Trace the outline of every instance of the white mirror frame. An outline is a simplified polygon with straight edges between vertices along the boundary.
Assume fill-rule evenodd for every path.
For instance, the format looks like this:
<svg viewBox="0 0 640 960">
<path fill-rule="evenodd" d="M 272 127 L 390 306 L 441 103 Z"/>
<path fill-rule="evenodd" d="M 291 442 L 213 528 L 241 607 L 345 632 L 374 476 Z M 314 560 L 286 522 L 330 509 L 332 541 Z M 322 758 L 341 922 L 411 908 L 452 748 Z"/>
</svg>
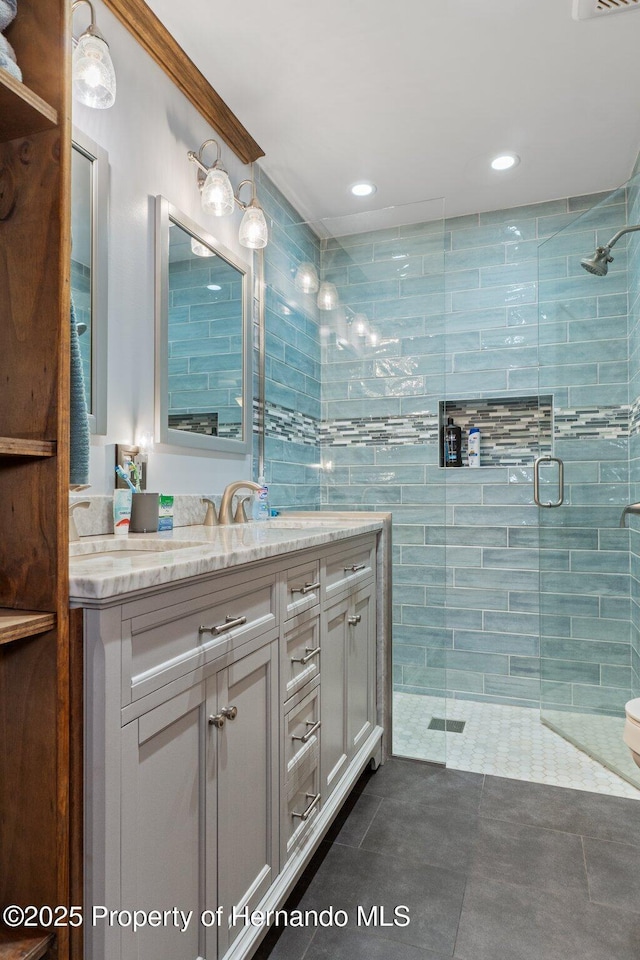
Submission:
<svg viewBox="0 0 640 960">
<path fill-rule="evenodd" d="M 251 266 L 226 247 L 163 197 L 156 196 L 156 213 L 155 328 L 156 332 L 155 351 L 155 425 L 156 435 L 161 443 L 198 450 L 246 456 L 252 452 L 252 297 L 252 275 Z M 242 305 L 243 309 L 242 330 L 243 341 L 242 354 L 243 373 L 242 380 L 242 440 L 210 436 L 182 430 L 171 429 L 168 425 L 168 331 L 169 301 L 169 229 L 172 222 L 213 250 L 243 275 Z"/>
<path fill-rule="evenodd" d="M 107 362 L 108 340 L 108 224 L 109 168 L 107 151 L 74 126 L 72 136 L 72 147 L 87 158 L 92 164 L 91 223 L 91 391 L 92 402 L 88 417 L 90 432 L 97 435 L 107 434 Z"/>
</svg>

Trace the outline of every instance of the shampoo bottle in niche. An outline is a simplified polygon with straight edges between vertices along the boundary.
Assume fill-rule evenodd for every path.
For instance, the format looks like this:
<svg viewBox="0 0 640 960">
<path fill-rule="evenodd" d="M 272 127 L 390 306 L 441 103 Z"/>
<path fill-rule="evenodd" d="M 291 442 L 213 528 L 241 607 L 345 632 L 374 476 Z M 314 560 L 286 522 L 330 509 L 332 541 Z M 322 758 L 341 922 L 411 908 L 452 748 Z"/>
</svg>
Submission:
<svg viewBox="0 0 640 960">
<path fill-rule="evenodd" d="M 480 467 L 480 429 L 472 426 L 469 431 L 468 440 L 468 467 Z"/>
<path fill-rule="evenodd" d="M 259 476 L 258 481 L 261 487 L 260 491 L 255 494 L 252 506 L 252 519 L 256 521 L 264 521 L 270 519 L 270 507 L 268 497 L 268 487 L 264 476 Z"/>
<path fill-rule="evenodd" d="M 461 437 L 461 428 L 455 425 L 453 418 L 449 417 L 447 421 L 447 425 L 443 428 L 443 465 L 446 467 L 458 467 L 462 466 Z"/>
</svg>

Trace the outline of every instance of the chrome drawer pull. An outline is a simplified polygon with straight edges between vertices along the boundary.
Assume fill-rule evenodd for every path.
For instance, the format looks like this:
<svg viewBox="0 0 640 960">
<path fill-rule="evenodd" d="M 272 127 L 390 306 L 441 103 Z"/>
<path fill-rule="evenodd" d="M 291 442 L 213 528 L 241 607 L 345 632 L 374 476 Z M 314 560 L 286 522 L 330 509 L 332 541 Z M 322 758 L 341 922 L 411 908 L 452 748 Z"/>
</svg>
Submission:
<svg viewBox="0 0 640 960">
<path fill-rule="evenodd" d="M 356 625 L 361 622 L 362 616 L 359 614 L 351 616 L 348 617 L 348 623 L 351 625 Z"/>
<path fill-rule="evenodd" d="M 298 740 L 303 743 L 307 743 L 310 738 L 320 729 L 321 725 L 321 721 L 319 720 L 315 722 L 311 721 L 307 721 L 307 725 L 312 727 L 307 731 L 307 733 L 301 736 L 296 735 L 292 735 L 292 740 Z"/>
<path fill-rule="evenodd" d="M 303 821 L 307 820 L 315 807 L 319 802 L 321 797 L 320 793 L 314 795 L 306 793 L 306 797 L 311 800 L 311 801 L 303 813 L 292 812 L 292 818 L 299 818 Z"/>
<path fill-rule="evenodd" d="M 321 648 L 319 646 L 314 649 L 311 649 L 305 646 L 306 655 L 301 658 L 296 658 L 292 657 L 291 660 L 292 663 L 299 663 L 303 665 L 308 662 L 320 653 Z"/>
<path fill-rule="evenodd" d="M 365 569 L 367 564 L 355 564 L 349 567 L 344 567 L 344 572 L 351 572 L 355 573 Z"/>
<path fill-rule="evenodd" d="M 320 581 L 306 583 L 301 587 L 291 587 L 291 594 L 300 592 L 303 596 L 307 593 L 320 588 Z"/>
<path fill-rule="evenodd" d="M 246 624 L 247 620 L 246 616 L 237 617 L 231 616 L 227 616 L 224 624 L 212 626 L 207 626 L 201 625 L 198 630 L 199 634 L 210 632 L 213 635 L 218 635 L 236 627 Z"/>
</svg>

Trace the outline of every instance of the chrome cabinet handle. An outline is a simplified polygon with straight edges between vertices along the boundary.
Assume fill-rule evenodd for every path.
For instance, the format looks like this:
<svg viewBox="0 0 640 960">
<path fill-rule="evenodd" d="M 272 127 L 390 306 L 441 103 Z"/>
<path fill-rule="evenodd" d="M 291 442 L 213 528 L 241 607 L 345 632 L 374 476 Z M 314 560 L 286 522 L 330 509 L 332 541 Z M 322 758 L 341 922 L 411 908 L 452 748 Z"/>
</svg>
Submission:
<svg viewBox="0 0 640 960">
<path fill-rule="evenodd" d="M 222 708 L 220 712 L 222 716 L 231 721 L 235 719 L 238 713 L 238 710 L 236 706 Z"/>
<path fill-rule="evenodd" d="M 304 821 L 306 821 L 319 801 L 321 797 L 320 793 L 314 795 L 306 793 L 306 797 L 311 801 L 303 813 L 292 812 L 291 814 L 292 818 L 298 818 Z"/>
<path fill-rule="evenodd" d="M 304 665 L 320 653 L 321 648 L 319 646 L 314 649 L 312 649 L 305 647 L 306 656 L 299 658 L 291 657 L 291 663 L 299 663 Z"/>
<path fill-rule="evenodd" d="M 351 572 L 355 573 L 365 569 L 367 564 L 355 564 L 349 567 L 344 567 L 344 572 Z"/>
<path fill-rule="evenodd" d="M 537 457 L 534 462 L 534 501 L 538 506 L 547 508 L 558 507 L 562 505 L 564 501 L 564 466 L 563 461 L 559 458 L 548 455 Z M 540 489 L 540 480 L 539 473 L 541 464 L 554 462 L 558 464 L 558 499 L 555 501 L 541 502 L 539 497 Z"/>
<path fill-rule="evenodd" d="M 223 624 L 212 626 L 208 626 L 200 625 L 198 629 L 199 634 L 210 632 L 213 635 L 218 635 L 223 633 L 238 626 L 246 624 L 247 620 L 246 616 L 237 617 L 231 616 L 227 616 Z"/>
<path fill-rule="evenodd" d="M 291 587 L 291 593 L 300 593 L 303 595 L 307 594 L 307 593 L 320 588 L 320 581 L 306 583 L 301 587 Z"/>
<path fill-rule="evenodd" d="M 307 726 L 310 726 L 310 729 L 303 735 L 292 735 L 292 740 L 298 740 L 303 743 L 307 743 L 310 738 L 320 729 L 321 725 L 321 721 L 319 720 L 315 722 L 311 721 L 307 721 Z"/>
<path fill-rule="evenodd" d="M 222 728 L 225 723 L 225 717 L 221 714 L 217 714 L 209 716 L 208 721 L 209 725 L 214 726 L 218 728 Z"/>
<path fill-rule="evenodd" d="M 348 617 L 348 623 L 351 625 L 356 625 L 361 622 L 362 616 L 359 614 L 351 616 Z"/>
</svg>

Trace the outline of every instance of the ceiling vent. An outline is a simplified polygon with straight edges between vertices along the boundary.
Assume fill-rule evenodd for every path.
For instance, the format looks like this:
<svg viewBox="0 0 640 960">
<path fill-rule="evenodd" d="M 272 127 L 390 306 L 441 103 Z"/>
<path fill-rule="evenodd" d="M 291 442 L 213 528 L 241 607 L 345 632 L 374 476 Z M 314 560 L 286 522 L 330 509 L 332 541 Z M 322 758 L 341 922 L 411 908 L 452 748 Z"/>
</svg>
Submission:
<svg viewBox="0 0 640 960">
<path fill-rule="evenodd" d="M 626 12 L 636 9 L 640 11 L 640 0 L 574 0 L 573 5 L 573 18 L 577 20 L 583 20 L 592 18 L 596 18 L 603 15 Z"/>
</svg>

